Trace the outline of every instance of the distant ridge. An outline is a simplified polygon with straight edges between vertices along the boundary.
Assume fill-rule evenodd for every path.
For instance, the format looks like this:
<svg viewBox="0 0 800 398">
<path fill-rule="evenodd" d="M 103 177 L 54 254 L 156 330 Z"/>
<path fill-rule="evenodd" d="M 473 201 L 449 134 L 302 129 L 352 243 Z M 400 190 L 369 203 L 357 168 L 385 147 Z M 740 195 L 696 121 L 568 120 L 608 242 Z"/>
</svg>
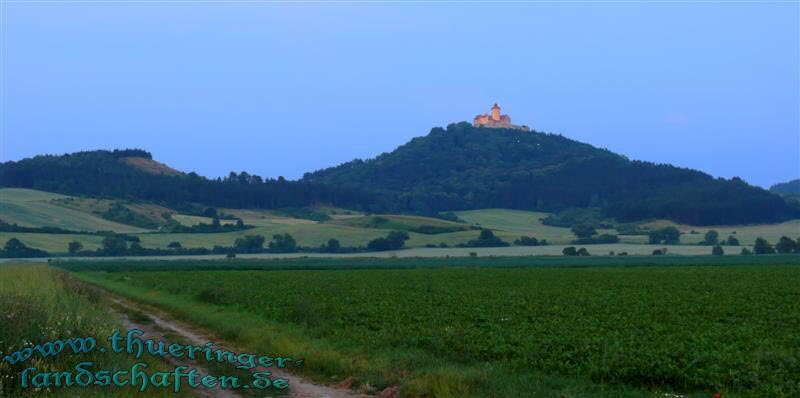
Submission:
<svg viewBox="0 0 800 398">
<path fill-rule="evenodd" d="M 139 149 L 87 151 L 57 156 L 46 155 L 0 164 L 0 186 L 27 188 L 72 195 L 139 199 L 178 208 L 201 205 L 231 208 L 279 208 L 329 204 L 354 210 L 432 215 L 444 211 L 501 208 L 555 212 L 576 208 L 590 208 L 603 216 L 623 222 L 662 219 L 693 225 L 723 225 L 776 222 L 800 217 L 800 203 L 751 185 L 738 178 L 727 180 L 690 169 L 629 159 L 624 156 L 558 135 L 513 129 L 477 127 L 464 122 L 430 130 L 427 136 L 415 138 L 392 151 L 368 160 L 357 159 L 337 166 L 305 174 L 300 181 L 264 178 L 244 172 L 229 174 L 226 178 L 209 179 L 192 172 L 182 173 L 154 160 L 149 152 Z"/>
<path fill-rule="evenodd" d="M 781 183 L 776 184 L 770 187 L 770 191 L 775 193 L 782 194 L 796 195 L 800 195 L 800 177 L 799 179 L 795 179 L 787 182 Z"/>
<path fill-rule="evenodd" d="M 572 207 L 581 208 L 593 207 L 620 221 L 635 221 L 649 219 L 665 219 L 696 225 L 734 224 L 782 221 L 800 216 L 800 208 L 765 190 L 748 184 L 739 178 L 717 179 L 699 171 L 662 164 L 630 160 L 624 156 L 558 135 L 499 128 L 486 129 L 464 122 L 430 130 L 427 136 L 415 138 L 391 152 L 366 160 L 357 159 L 337 166 L 305 174 L 303 181 L 367 190 L 376 194 L 380 209 L 429 213 L 448 210 L 464 210 L 486 208 L 506 208 L 526 210 L 557 211 Z"/>
</svg>

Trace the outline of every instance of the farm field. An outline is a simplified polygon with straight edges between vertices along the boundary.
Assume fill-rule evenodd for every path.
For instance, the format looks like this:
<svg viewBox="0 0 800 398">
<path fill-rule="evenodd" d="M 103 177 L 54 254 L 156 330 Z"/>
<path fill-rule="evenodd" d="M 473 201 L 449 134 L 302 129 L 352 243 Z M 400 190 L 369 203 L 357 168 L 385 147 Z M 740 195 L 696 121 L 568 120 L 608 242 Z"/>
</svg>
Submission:
<svg viewBox="0 0 800 398">
<path fill-rule="evenodd" d="M 569 228 L 548 226 L 540 222 L 548 213 L 501 209 L 487 209 L 456 212 L 462 223 L 411 215 L 365 215 L 357 212 L 327 207 L 314 207 L 313 211 L 326 214 L 331 218 L 322 222 L 288 216 L 272 210 L 236 209 L 219 209 L 226 214 L 241 218 L 245 224 L 256 227 L 248 230 L 216 233 L 160 233 L 103 219 L 92 212 L 111 206 L 112 201 L 71 197 L 34 190 L 0 188 L 0 220 L 25 226 L 45 226 L 76 230 L 110 230 L 137 236 L 145 248 L 165 248 L 172 242 L 179 242 L 185 248 L 224 246 L 232 246 L 237 238 L 256 234 L 264 236 L 268 242 L 276 234 L 290 233 L 301 247 L 318 247 L 332 238 L 339 240 L 342 246 L 363 247 L 371 240 L 384 236 L 392 230 L 406 231 L 410 238 L 405 244 L 406 250 L 380 253 L 357 253 L 352 256 L 465 256 L 473 252 L 479 255 L 558 255 L 575 237 Z M 670 254 L 693 255 L 709 254 L 711 247 L 697 245 L 709 229 L 716 229 L 723 240 L 729 235 L 737 236 L 743 246 L 751 246 L 757 237 L 763 237 L 773 244 L 782 236 L 800 238 L 800 220 L 792 220 L 780 224 L 712 227 L 697 227 L 658 221 L 642 224 L 653 229 L 674 225 L 682 231 L 681 244 L 668 246 Z M 102 237 L 94 235 L 0 232 L 0 245 L 12 238 L 20 239 L 26 245 L 57 255 L 66 254 L 68 242 L 79 241 L 87 251 L 101 248 Z M 510 243 L 524 235 L 548 240 L 549 246 L 497 248 L 454 248 L 461 244 L 478 237 L 478 226 L 492 229 L 497 237 Z M 661 246 L 647 245 L 647 237 L 643 235 L 621 235 L 619 244 L 585 245 L 592 255 L 625 252 L 636 255 L 648 255 Z M 153 204 L 124 204 L 130 210 L 157 225 L 165 221 L 160 215 L 171 210 Z M 172 212 L 172 218 L 184 225 L 211 224 L 211 218 Z M 418 228 L 444 229 L 445 233 L 418 233 Z M 741 248 L 725 247 L 726 254 L 738 254 Z M 433 249 L 425 247 L 442 245 L 451 246 L 445 249 Z M 617 233 L 613 230 L 599 230 L 598 233 Z M 220 220 L 223 224 L 235 222 L 230 220 Z"/>
<path fill-rule="evenodd" d="M 205 271 L 191 268 L 192 262 L 162 263 L 161 271 L 114 271 L 114 264 L 82 266 L 64 263 L 81 277 L 122 294 L 164 308 L 180 317 L 198 323 L 255 350 L 292 352 L 305 357 L 309 376 L 334 381 L 351 377 L 356 386 L 368 384 L 378 389 L 398 383 L 407 396 L 589 396 L 661 396 L 672 393 L 706 397 L 717 391 L 724 397 L 784 397 L 800 395 L 800 334 L 800 268 L 791 256 L 765 256 L 779 265 L 635 267 L 635 258 L 625 259 L 626 267 L 532 268 L 443 267 L 407 269 Z M 469 258 L 458 261 L 470 262 L 510 260 Z M 658 261 L 691 261 L 686 256 Z M 408 266 L 420 260 L 396 260 Z M 218 261 L 220 267 L 228 267 L 232 262 Z M 103 272 L 87 271 L 99 267 Z"/>
<path fill-rule="evenodd" d="M 99 301 L 97 296 L 79 287 L 69 278 L 62 278 L 64 272 L 43 265 L 11 264 L 0 266 L 0 315 L 2 322 L 0 329 L 0 358 L 25 347 L 54 340 L 75 337 L 96 337 L 98 341 L 110 335 L 114 329 L 121 328 L 116 318 L 111 314 L 107 303 Z M 67 371 L 83 360 L 95 362 L 96 369 L 119 370 L 130 369 L 132 364 L 142 361 L 126 355 L 108 352 L 104 353 L 95 351 L 78 357 L 64 352 L 59 356 L 43 359 L 36 357 L 28 362 L 11 365 L 5 361 L 0 362 L 0 397 L 21 397 L 40 396 L 45 393 L 32 388 L 20 388 L 19 375 L 27 367 L 32 366 L 42 371 Z M 176 394 L 172 392 L 151 388 L 143 393 L 130 387 L 115 388 L 103 387 L 57 389 L 63 396 L 100 397 L 114 396 L 123 397 L 185 397 L 190 395 L 184 393 Z M 151 358 L 145 362 L 155 370 L 167 370 L 166 363 Z"/>
<path fill-rule="evenodd" d="M 122 233 L 134 233 L 147 231 L 145 229 L 106 220 L 98 216 L 82 211 L 55 204 L 55 200 L 64 200 L 71 197 L 68 196 L 27 189 L 15 188 L 1 188 L 0 193 L 0 218 L 6 222 L 31 227 L 55 227 L 77 231 L 84 230 L 88 231 L 111 230 Z"/>
<path fill-rule="evenodd" d="M 658 228 L 662 228 L 668 226 L 674 226 L 682 232 L 681 239 L 682 243 L 695 244 L 702 241 L 704 234 L 709 230 L 715 230 L 719 232 L 720 240 L 730 235 L 737 237 L 742 242 L 748 244 L 752 244 L 756 238 L 761 237 L 766 239 L 771 242 L 775 242 L 783 236 L 785 236 L 795 239 L 800 238 L 800 220 L 792 220 L 781 223 L 773 224 L 748 225 L 728 226 L 705 226 L 701 227 L 677 224 L 667 221 L 662 221 L 643 224 L 645 227 Z M 698 232 L 693 235 L 691 231 Z"/>
</svg>

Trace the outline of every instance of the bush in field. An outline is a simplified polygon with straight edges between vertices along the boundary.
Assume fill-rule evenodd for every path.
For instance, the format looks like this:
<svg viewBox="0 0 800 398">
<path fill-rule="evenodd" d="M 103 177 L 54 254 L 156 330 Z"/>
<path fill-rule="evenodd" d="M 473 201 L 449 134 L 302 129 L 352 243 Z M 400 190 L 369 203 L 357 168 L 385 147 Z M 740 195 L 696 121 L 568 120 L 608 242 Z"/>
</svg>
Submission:
<svg viewBox="0 0 800 398">
<path fill-rule="evenodd" d="M 510 245 L 501 239 L 495 236 L 491 230 L 485 229 L 480 232 L 478 239 L 468 241 L 465 246 L 468 247 L 505 247 Z"/>
<path fill-rule="evenodd" d="M 274 253 L 291 253 L 299 251 L 298 250 L 296 241 L 290 234 L 286 233 L 282 235 L 278 234 L 273 235 L 273 240 L 269 243 L 269 247 L 268 251 Z"/>
<path fill-rule="evenodd" d="M 79 242 L 77 241 L 70 241 L 68 245 L 68 250 L 69 254 L 74 255 L 83 249 L 83 245 Z"/>
<path fill-rule="evenodd" d="M 574 256 L 578 255 L 578 252 L 576 248 L 572 246 L 568 246 L 570 247 L 566 247 L 562 250 L 562 254 L 565 256 Z"/>
<path fill-rule="evenodd" d="M 570 230 L 579 238 L 589 238 L 597 234 L 596 229 L 592 225 L 582 224 L 574 226 Z"/>
<path fill-rule="evenodd" d="M 740 254 L 743 255 L 751 255 L 752 253 L 748 248 L 744 247 L 741 250 Z"/>
<path fill-rule="evenodd" d="M 783 235 L 775 246 L 775 250 L 779 253 L 784 254 L 791 253 L 797 251 L 798 247 L 798 243 L 787 237 Z"/>
<path fill-rule="evenodd" d="M 662 229 L 651 231 L 648 235 L 650 244 L 657 244 L 661 243 L 668 244 L 675 244 L 679 243 L 680 239 L 680 232 L 677 228 L 673 227 L 667 227 Z"/>
<path fill-rule="evenodd" d="M 770 254 L 775 253 L 775 250 L 769 242 L 764 239 L 760 237 L 756 239 L 755 244 L 753 250 L 755 254 Z"/>
<path fill-rule="evenodd" d="M 12 238 L 7 241 L 2 249 L 0 249 L 0 258 L 14 258 L 37 257 L 45 257 L 49 255 L 47 252 L 26 246 L 23 242 L 16 238 Z"/>
<path fill-rule="evenodd" d="M 704 240 L 699 243 L 702 245 L 717 245 L 719 241 L 719 233 L 715 230 L 710 230 L 704 235 Z"/>
<path fill-rule="evenodd" d="M 539 242 L 537 238 L 528 236 L 521 236 L 521 237 L 513 242 L 514 245 L 521 246 L 538 246 Z"/>
<path fill-rule="evenodd" d="M 404 245 L 406 240 L 410 238 L 406 232 L 398 231 L 392 231 L 384 238 L 377 238 L 369 242 L 367 246 L 367 250 L 372 251 L 379 251 L 396 250 L 401 249 Z"/>
<path fill-rule="evenodd" d="M 572 244 L 601 244 L 618 243 L 620 238 L 617 235 L 607 234 L 603 234 L 595 237 L 581 238 L 571 241 Z"/>
<path fill-rule="evenodd" d="M 724 254 L 724 250 L 723 249 L 720 245 L 717 245 L 713 247 L 712 251 L 712 255 L 722 255 Z"/>
<path fill-rule="evenodd" d="M 266 239 L 261 235 L 246 235 L 243 237 L 237 238 L 234 243 L 234 247 L 237 252 L 246 253 L 258 253 L 263 252 L 263 246 Z"/>
<path fill-rule="evenodd" d="M 738 246 L 740 243 L 738 239 L 732 235 L 728 235 L 730 236 L 727 238 L 726 244 L 730 246 Z"/>
</svg>

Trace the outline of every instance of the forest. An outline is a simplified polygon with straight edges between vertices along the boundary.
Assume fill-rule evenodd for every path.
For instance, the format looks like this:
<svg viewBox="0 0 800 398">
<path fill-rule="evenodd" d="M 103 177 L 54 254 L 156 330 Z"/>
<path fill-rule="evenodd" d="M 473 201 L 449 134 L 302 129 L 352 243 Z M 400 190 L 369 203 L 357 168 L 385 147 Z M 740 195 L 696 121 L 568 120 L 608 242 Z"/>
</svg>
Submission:
<svg viewBox="0 0 800 398">
<path fill-rule="evenodd" d="M 137 149 L 81 152 L 58 156 L 46 155 L 0 164 L 0 186 L 29 188 L 72 195 L 139 199 L 167 205 L 178 210 L 197 204 L 229 208 L 283 209 L 323 204 L 370 212 L 434 215 L 444 211 L 496 208 L 542 211 L 556 213 L 583 208 L 618 222 L 663 219 L 694 225 L 716 225 L 778 222 L 800 217 L 800 203 L 751 185 L 736 177 L 730 179 L 716 178 L 696 170 L 636 160 L 555 134 L 502 129 L 476 128 L 463 122 L 432 130 L 427 136 L 415 138 L 391 152 L 366 160 L 357 159 L 334 167 L 305 174 L 301 180 L 272 179 L 245 172 L 232 172 L 224 178 L 210 179 L 193 173 L 159 174 L 146 171 L 120 160 L 131 157 L 152 159 L 151 153 Z"/>
</svg>

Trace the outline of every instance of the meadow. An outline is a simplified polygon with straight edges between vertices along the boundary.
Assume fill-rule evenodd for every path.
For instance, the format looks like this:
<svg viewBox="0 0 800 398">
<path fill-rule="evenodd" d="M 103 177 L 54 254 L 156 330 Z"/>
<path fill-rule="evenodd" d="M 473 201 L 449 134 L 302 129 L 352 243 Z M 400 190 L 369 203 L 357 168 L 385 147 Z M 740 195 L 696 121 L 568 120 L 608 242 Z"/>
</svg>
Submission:
<svg viewBox="0 0 800 398">
<path fill-rule="evenodd" d="M 614 265 L 611 258 L 573 259 L 587 263 L 537 264 L 534 258 L 463 258 L 444 264 L 433 259 L 363 259 L 348 266 L 346 259 L 312 259 L 230 262 L 174 262 L 162 268 L 154 262 L 104 263 L 62 263 L 80 277 L 124 295 L 166 309 L 182 319 L 195 322 L 253 350 L 287 352 L 305 356 L 307 376 L 330 382 L 349 379 L 357 386 L 376 389 L 401 384 L 404 396 L 663 396 L 664 392 L 706 397 L 717 391 L 725 397 L 787 397 L 800 395 L 800 268 L 794 256 L 750 257 L 751 265 L 739 265 L 744 257 L 673 257 L 643 266 L 632 257 Z"/>
<path fill-rule="evenodd" d="M 60 271 L 43 265 L 13 264 L 0 266 L 0 358 L 20 349 L 49 341 L 74 337 L 96 337 L 99 341 L 121 327 L 107 305 L 94 290 L 85 288 Z M 148 397 L 189 396 L 184 393 L 179 394 L 151 388 L 143 393 L 131 388 L 92 387 L 52 388 L 43 391 L 29 387 L 24 389 L 20 385 L 19 375 L 26 367 L 34 367 L 40 371 L 65 371 L 73 368 L 77 363 L 85 361 L 96 362 L 95 369 L 121 370 L 130 368 L 132 364 L 140 361 L 121 354 L 94 352 L 75 355 L 65 352 L 58 356 L 44 359 L 35 355 L 23 364 L 12 365 L 5 361 L 0 362 L 0 397 L 21 397 L 38 396 L 48 393 L 60 396 L 105 397 L 111 395 L 121 397 Z M 146 361 L 153 368 L 167 370 L 166 363 L 151 359 Z"/>
<path fill-rule="evenodd" d="M 276 210 L 234 209 L 218 209 L 225 214 L 239 218 L 255 228 L 240 231 L 213 233 L 164 233 L 110 221 L 99 216 L 101 210 L 110 208 L 115 201 L 73 197 L 28 189 L 2 188 L 0 192 L 0 220 L 30 227 L 56 227 L 73 230 L 110 230 L 139 237 L 142 247 L 165 249 L 171 242 L 179 242 L 184 248 L 232 246 L 237 238 L 255 234 L 264 236 L 268 241 L 276 234 L 290 233 L 301 247 L 318 247 L 334 237 L 345 247 L 365 247 L 370 240 L 385 236 L 391 230 L 407 231 L 410 238 L 405 244 L 406 250 L 388 253 L 356 254 L 374 256 L 467 256 L 473 252 L 481 256 L 557 255 L 576 237 L 569 228 L 544 225 L 541 220 L 549 213 L 504 209 L 488 209 L 454 212 L 464 222 L 455 222 L 422 216 L 382 214 L 370 215 L 352 211 L 322 206 L 312 208 L 316 212 L 326 214 L 330 219 L 320 221 L 291 217 Z M 669 254 L 692 255 L 710 254 L 711 247 L 698 245 L 707 230 L 716 229 L 723 240 L 730 235 L 736 236 L 743 246 L 751 246 L 757 237 L 763 237 L 773 244 L 782 236 L 800 238 L 800 219 L 777 224 L 703 227 L 676 224 L 666 221 L 644 222 L 643 227 L 656 228 L 674 226 L 681 230 L 681 244 L 669 246 Z M 97 235 L 40 233 L 0 232 L 0 245 L 12 238 L 20 239 L 24 244 L 57 255 L 65 255 L 69 242 L 79 241 L 87 251 L 101 248 L 102 237 Z M 459 248 L 453 247 L 478 237 L 477 228 L 489 228 L 500 238 L 510 243 L 522 236 L 532 236 L 548 242 L 549 246 L 490 248 Z M 663 246 L 647 244 L 646 235 L 619 235 L 620 242 L 615 244 L 586 245 L 592 255 L 626 252 L 633 255 L 648 255 Z M 126 202 L 125 206 L 143 219 L 157 224 L 165 221 L 160 214 L 171 213 L 173 219 L 186 226 L 212 222 L 212 218 L 183 214 L 152 204 Z M 440 233 L 418 233 L 420 227 L 453 231 Z M 741 248 L 725 248 L 726 254 L 738 254 Z M 617 233 L 613 230 L 601 230 L 597 233 Z M 444 249 L 433 249 L 429 246 L 450 246 Z M 222 224 L 235 222 L 231 220 L 221 220 Z"/>
</svg>

